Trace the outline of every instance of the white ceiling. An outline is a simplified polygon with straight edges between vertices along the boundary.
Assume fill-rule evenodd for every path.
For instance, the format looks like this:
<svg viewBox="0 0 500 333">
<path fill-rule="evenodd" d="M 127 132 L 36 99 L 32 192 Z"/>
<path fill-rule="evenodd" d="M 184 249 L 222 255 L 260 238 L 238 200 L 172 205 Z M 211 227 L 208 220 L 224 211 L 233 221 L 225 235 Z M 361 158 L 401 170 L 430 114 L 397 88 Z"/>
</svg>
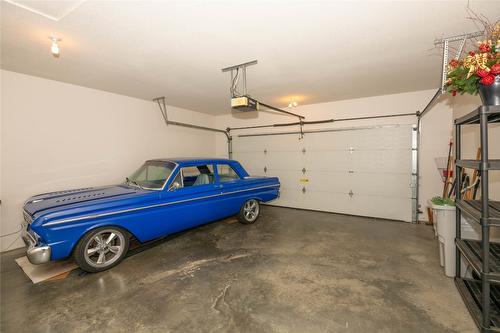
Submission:
<svg viewBox="0 0 500 333">
<path fill-rule="evenodd" d="M 292 96 L 302 104 L 306 104 L 425 89 L 438 88 L 441 62 L 438 50 L 432 50 L 434 38 L 476 31 L 476 27 L 466 19 L 467 1 L 402 1 L 398 2 L 366 1 L 337 2 L 333 1 L 180 1 L 84 1 L 57 22 L 2 0 L 2 38 L 1 42 L 2 68 L 149 100 L 158 96 L 166 96 L 168 104 L 213 114 L 223 114 L 229 110 L 229 73 L 221 73 L 221 68 L 256 59 L 260 64 L 248 68 L 248 86 L 250 95 L 283 108 Z M 500 16 L 500 1 L 470 2 L 474 10 L 493 18 Z M 57 59 L 50 54 L 50 34 L 61 38 L 61 56 Z M 48 8 L 57 13 L 65 13 L 63 8 L 57 9 L 58 1 L 49 1 Z"/>
<path fill-rule="evenodd" d="M 61 20 L 67 15 L 77 8 L 77 7 L 86 0 L 72 0 L 56 1 L 34 0 L 3 0 L 6 2 L 45 17 L 52 20 L 57 21 Z"/>
</svg>

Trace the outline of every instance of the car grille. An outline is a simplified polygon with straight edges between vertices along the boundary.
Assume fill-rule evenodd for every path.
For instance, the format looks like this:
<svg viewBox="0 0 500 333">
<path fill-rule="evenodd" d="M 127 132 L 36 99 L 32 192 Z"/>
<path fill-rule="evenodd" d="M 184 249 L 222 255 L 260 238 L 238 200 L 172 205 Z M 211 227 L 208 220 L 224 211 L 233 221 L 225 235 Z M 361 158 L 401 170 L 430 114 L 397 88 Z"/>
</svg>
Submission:
<svg viewBox="0 0 500 333">
<path fill-rule="evenodd" d="M 33 220 L 32 216 L 27 213 L 26 211 L 23 211 L 23 214 L 25 222 L 30 225 L 31 224 Z"/>
</svg>

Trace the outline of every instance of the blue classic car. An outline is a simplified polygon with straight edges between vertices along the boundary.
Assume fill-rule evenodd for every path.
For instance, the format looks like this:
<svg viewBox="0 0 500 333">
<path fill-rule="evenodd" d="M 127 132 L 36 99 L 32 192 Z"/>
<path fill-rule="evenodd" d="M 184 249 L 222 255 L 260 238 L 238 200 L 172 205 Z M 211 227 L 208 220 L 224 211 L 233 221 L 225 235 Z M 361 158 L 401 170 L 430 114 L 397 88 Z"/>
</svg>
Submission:
<svg viewBox="0 0 500 333">
<path fill-rule="evenodd" d="M 259 203 L 273 200 L 278 197 L 280 184 L 277 177 L 251 177 L 237 161 L 224 159 L 155 159 L 146 162 L 122 184 L 114 186 L 96 187 L 56 192 L 38 195 L 30 198 L 24 205 L 24 217 L 26 224 L 23 230 L 23 238 L 28 247 L 26 256 L 35 265 L 72 256 L 78 265 L 85 271 L 94 272 L 105 270 L 119 263 L 128 252 L 129 240 L 132 236 L 144 242 L 237 214 L 240 222 L 246 225 L 255 222 L 259 216 L 260 208 Z"/>
</svg>

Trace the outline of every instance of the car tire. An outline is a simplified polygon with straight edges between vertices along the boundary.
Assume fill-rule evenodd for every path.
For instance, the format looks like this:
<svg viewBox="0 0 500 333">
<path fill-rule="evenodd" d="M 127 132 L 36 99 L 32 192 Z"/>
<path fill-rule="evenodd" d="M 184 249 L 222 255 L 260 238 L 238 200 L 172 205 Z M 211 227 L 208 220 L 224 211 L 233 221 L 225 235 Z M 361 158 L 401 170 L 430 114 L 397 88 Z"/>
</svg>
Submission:
<svg viewBox="0 0 500 333">
<path fill-rule="evenodd" d="M 258 201 L 254 199 L 250 199 L 243 204 L 238 215 L 238 219 L 240 223 L 245 224 L 251 224 L 255 222 L 259 217 L 260 211 L 260 205 Z"/>
<path fill-rule="evenodd" d="M 75 261 L 82 270 L 89 272 L 98 272 L 106 270 L 117 265 L 123 260 L 127 253 L 129 246 L 129 241 L 130 237 L 127 231 L 118 227 L 101 227 L 90 231 L 80 239 L 75 248 L 73 255 Z"/>
</svg>

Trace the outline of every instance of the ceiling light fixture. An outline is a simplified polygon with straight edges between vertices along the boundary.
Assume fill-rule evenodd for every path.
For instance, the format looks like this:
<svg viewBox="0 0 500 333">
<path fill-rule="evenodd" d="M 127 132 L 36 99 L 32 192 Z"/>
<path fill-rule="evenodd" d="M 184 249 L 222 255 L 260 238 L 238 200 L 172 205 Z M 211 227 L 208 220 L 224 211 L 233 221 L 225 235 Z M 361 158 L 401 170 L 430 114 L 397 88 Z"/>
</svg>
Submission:
<svg viewBox="0 0 500 333">
<path fill-rule="evenodd" d="M 291 99 L 288 105 L 288 107 L 293 108 L 291 107 L 296 107 L 298 106 L 298 102 L 292 99 Z"/>
<path fill-rule="evenodd" d="M 61 39 L 53 36 L 51 36 L 48 38 L 52 41 L 51 50 L 51 51 L 54 57 L 59 57 L 60 53 L 60 49 L 58 43 L 59 41 L 60 43 Z"/>
</svg>

